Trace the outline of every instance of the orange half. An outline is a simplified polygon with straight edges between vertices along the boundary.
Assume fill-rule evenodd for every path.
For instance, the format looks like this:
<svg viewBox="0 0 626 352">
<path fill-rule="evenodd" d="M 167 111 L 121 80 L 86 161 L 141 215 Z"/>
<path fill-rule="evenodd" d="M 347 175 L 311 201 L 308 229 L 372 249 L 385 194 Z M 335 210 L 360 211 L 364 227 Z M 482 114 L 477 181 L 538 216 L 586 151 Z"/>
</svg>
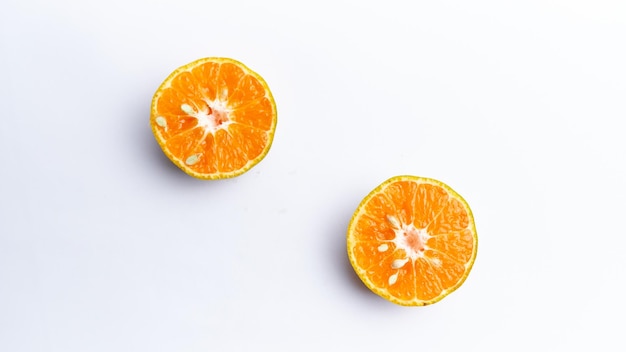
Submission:
<svg viewBox="0 0 626 352">
<path fill-rule="evenodd" d="M 202 179 L 219 179 L 237 176 L 247 171 L 261 161 L 267 154 L 271 146 L 277 122 L 277 110 L 271 91 L 263 78 L 240 62 L 229 58 L 217 58 L 213 57 L 200 59 L 180 67 L 168 76 L 157 90 L 152 100 L 150 122 L 155 138 L 163 151 L 171 161 L 189 175 Z"/>
<path fill-rule="evenodd" d="M 356 273 L 367 287 L 380 296 L 396 304 L 408 306 L 421 306 L 431 304 L 439 301 L 462 285 L 472 268 L 477 252 L 477 236 L 473 215 L 466 201 L 447 185 L 437 180 L 414 176 L 396 176 L 385 181 L 364 198 L 353 215 L 347 231 L 347 248 L 349 259 Z"/>
</svg>

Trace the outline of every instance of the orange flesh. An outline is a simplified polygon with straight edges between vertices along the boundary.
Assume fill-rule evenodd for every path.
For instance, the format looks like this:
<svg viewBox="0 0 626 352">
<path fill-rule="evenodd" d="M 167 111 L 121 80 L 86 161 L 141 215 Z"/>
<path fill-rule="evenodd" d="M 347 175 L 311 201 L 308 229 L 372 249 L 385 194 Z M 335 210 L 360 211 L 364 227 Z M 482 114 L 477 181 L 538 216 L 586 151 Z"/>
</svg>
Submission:
<svg viewBox="0 0 626 352">
<path fill-rule="evenodd" d="M 404 305 L 423 305 L 436 302 L 462 284 L 470 270 L 476 254 L 476 233 L 471 211 L 463 199 L 448 187 L 438 181 L 410 176 L 403 176 L 389 180 L 374 191 L 362 202 L 354 216 L 348 232 L 348 253 L 356 272 L 370 289 L 393 302 Z"/>
<path fill-rule="evenodd" d="M 233 176 L 245 171 L 262 159 L 270 147 L 276 122 L 276 110 L 272 96 L 261 77 L 234 60 L 217 58 L 208 58 L 182 67 L 173 73 L 158 90 L 153 101 L 152 126 L 158 141 L 170 159 L 190 174 L 203 178 L 220 178 L 219 175 Z"/>
</svg>

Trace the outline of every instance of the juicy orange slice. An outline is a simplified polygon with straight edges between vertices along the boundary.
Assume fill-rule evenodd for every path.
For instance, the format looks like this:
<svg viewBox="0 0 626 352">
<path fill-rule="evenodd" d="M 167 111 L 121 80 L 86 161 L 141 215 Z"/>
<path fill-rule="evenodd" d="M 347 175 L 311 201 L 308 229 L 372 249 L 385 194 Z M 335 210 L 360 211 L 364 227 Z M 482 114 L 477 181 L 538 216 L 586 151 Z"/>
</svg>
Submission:
<svg viewBox="0 0 626 352">
<path fill-rule="evenodd" d="M 277 121 L 277 113 L 275 102 L 268 86 L 262 77 L 238 61 L 227 58 L 203 58 L 182 66 L 169 75 L 156 91 L 152 101 L 150 123 L 157 142 L 170 160 L 189 175 L 202 179 L 219 179 L 232 177 L 242 174 L 260 162 L 267 154 L 271 146 Z"/>
<path fill-rule="evenodd" d="M 477 254 L 477 236 L 473 215 L 466 201 L 447 185 L 437 180 L 414 176 L 396 176 L 382 183 L 364 198 L 353 215 L 347 231 L 347 250 L 350 261 L 356 273 L 370 290 L 393 303 L 408 306 L 421 306 L 438 302 L 461 285 L 469 274 Z"/>
</svg>

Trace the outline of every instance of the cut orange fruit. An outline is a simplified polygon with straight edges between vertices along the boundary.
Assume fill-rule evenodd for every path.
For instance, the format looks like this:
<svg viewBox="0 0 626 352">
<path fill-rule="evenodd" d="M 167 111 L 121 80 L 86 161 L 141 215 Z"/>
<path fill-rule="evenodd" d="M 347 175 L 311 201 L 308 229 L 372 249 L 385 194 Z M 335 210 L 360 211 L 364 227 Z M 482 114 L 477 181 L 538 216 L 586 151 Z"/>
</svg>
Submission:
<svg viewBox="0 0 626 352">
<path fill-rule="evenodd" d="M 277 122 L 277 112 L 275 102 L 268 86 L 262 77 L 238 61 L 227 58 L 203 58 L 182 66 L 169 75 L 156 92 L 152 101 L 150 123 L 157 142 L 170 160 L 189 175 L 202 179 L 219 179 L 233 177 L 242 174 L 260 162 L 267 154 L 271 146 Z"/>
<path fill-rule="evenodd" d="M 414 176 L 396 176 L 385 181 L 364 198 L 353 215 L 347 231 L 347 248 L 349 259 L 356 273 L 367 287 L 380 296 L 396 304 L 408 306 L 421 306 L 436 303 L 458 288 L 466 279 L 473 265 L 477 251 L 477 236 L 473 215 L 466 201 L 447 185 L 437 180 Z"/>
</svg>

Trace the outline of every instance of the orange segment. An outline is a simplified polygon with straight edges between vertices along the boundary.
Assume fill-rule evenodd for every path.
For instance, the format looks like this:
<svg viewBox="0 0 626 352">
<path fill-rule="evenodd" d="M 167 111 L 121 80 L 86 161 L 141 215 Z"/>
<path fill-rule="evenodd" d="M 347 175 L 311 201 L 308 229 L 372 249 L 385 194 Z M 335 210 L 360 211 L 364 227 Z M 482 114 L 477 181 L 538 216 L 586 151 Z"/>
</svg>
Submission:
<svg viewBox="0 0 626 352">
<path fill-rule="evenodd" d="M 349 258 L 354 270 L 368 288 L 385 299 L 400 305 L 421 306 L 438 302 L 461 285 L 469 274 L 475 260 L 477 248 L 477 236 L 472 213 L 466 201 L 447 185 L 437 180 L 414 176 L 395 176 L 384 182 L 372 191 L 360 204 L 354 214 L 347 231 L 347 249 Z"/>
<path fill-rule="evenodd" d="M 277 121 L 276 105 L 268 86 L 261 76 L 236 60 L 225 58 L 204 58 L 180 67 L 170 74 L 157 90 L 152 100 L 150 123 L 157 142 L 170 160 L 188 174 L 201 179 L 218 179 L 232 177 L 242 174 L 260 162 L 267 155 L 272 143 Z"/>
<path fill-rule="evenodd" d="M 275 108 L 273 107 L 273 103 L 268 97 L 263 97 L 259 99 L 247 102 L 246 105 L 241 105 L 232 111 L 231 118 L 235 122 L 264 130 L 270 129 L 272 126 L 272 115 L 275 114 Z"/>
</svg>

